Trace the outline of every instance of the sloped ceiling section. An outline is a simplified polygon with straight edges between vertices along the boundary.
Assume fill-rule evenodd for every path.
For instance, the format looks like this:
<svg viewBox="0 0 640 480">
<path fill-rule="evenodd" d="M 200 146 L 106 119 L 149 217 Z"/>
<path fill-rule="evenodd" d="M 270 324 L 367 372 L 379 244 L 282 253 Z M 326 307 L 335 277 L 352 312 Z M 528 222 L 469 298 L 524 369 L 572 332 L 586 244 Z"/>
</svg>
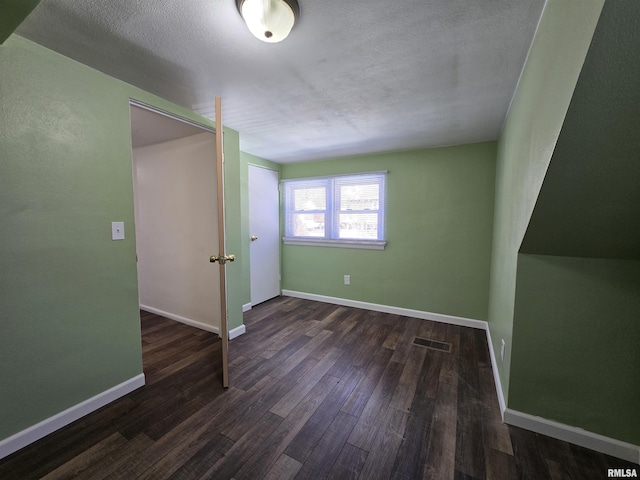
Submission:
<svg viewBox="0 0 640 480">
<path fill-rule="evenodd" d="M 9 37 L 38 4 L 41 0 L 0 0 L 0 46 Z"/>
<path fill-rule="evenodd" d="M 608 0 L 605 4 L 580 76 L 539 196 L 521 247 L 520 253 L 597 258 L 640 259 L 640 55 L 640 3 L 636 0 Z"/>
</svg>

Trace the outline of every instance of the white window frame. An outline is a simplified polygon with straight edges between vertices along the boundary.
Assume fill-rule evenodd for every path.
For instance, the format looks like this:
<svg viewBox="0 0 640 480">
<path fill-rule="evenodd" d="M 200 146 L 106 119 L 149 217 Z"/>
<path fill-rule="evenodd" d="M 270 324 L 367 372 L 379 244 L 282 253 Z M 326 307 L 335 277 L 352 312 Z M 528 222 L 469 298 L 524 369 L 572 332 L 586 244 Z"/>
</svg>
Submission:
<svg viewBox="0 0 640 480">
<path fill-rule="evenodd" d="M 372 172 L 342 175 L 290 179 L 282 180 L 284 191 L 284 203 L 285 235 L 282 239 L 284 244 L 289 245 L 319 246 L 330 247 L 384 250 L 387 243 L 385 235 L 386 185 L 387 170 Z M 335 187 L 341 183 L 348 184 L 351 179 L 354 183 L 368 177 L 373 177 L 380 186 L 381 196 L 377 212 L 378 218 L 378 239 L 338 239 L 339 232 L 340 200 L 336 198 Z M 290 211 L 293 207 L 293 196 L 289 193 L 296 187 L 310 186 L 314 184 L 325 187 L 326 195 L 326 210 L 307 210 L 303 213 L 321 213 L 325 215 L 325 236 L 318 237 L 292 236 L 292 232 Z M 360 211 L 350 211 L 350 213 L 372 213 L 371 209 Z"/>
</svg>

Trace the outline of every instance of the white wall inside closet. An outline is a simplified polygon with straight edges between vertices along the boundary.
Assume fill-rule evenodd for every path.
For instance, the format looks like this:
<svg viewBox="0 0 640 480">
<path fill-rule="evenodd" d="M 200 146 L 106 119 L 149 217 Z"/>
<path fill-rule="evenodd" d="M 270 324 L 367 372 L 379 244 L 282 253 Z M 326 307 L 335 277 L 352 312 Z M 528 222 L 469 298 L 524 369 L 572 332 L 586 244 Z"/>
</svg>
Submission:
<svg viewBox="0 0 640 480">
<path fill-rule="evenodd" d="M 133 149 L 134 195 L 139 292 L 141 308 L 217 333 L 220 326 L 219 271 L 209 263 L 209 256 L 218 252 L 216 147 L 215 134 L 206 132 L 184 138 Z"/>
</svg>

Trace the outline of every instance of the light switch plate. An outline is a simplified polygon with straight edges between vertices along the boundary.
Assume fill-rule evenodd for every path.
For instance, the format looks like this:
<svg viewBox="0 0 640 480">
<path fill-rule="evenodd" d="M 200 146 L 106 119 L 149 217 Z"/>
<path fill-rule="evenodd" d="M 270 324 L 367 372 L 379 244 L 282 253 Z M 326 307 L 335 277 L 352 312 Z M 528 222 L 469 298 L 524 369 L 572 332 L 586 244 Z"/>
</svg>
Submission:
<svg viewBox="0 0 640 480">
<path fill-rule="evenodd" d="M 112 222 L 112 240 L 124 240 L 125 238 L 124 226 L 124 222 Z"/>
</svg>

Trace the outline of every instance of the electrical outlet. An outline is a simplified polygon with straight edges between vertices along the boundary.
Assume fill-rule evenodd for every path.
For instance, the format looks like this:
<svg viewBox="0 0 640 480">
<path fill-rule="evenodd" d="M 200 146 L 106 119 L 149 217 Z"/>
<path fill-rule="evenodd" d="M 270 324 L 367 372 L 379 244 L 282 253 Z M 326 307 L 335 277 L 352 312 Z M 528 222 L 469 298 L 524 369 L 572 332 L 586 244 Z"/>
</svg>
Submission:
<svg viewBox="0 0 640 480">
<path fill-rule="evenodd" d="M 501 339 L 501 347 L 500 349 L 501 361 L 505 362 L 504 361 L 505 349 L 506 344 L 504 339 Z"/>
<path fill-rule="evenodd" d="M 350 275 L 344 275 L 344 285 L 350 285 Z"/>
</svg>

